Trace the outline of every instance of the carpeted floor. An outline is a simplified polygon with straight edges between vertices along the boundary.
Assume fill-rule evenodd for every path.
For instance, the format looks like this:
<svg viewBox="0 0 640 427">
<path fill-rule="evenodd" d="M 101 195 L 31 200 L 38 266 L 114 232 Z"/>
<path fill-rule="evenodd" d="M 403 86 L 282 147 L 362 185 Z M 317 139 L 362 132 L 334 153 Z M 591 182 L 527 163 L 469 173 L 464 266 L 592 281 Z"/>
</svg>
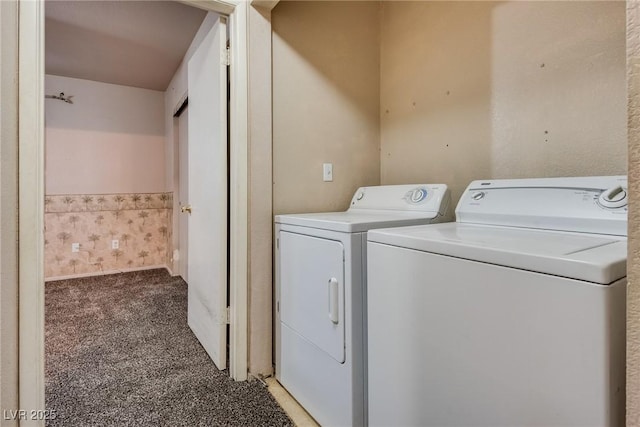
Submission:
<svg viewBox="0 0 640 427">
<path fill-rule="evenodd" d="M 293 424 L 260 382 L 236 382 L 230 379 L 227 371 L 218 371 L 186 324 L 187 286 L 183 279 L 172 277 L 163 269 L 98 277 L 49 282 L 46 286 L 46 407 L 56 411 L 56 419 L 46 421 L 49 426 L 80 426 L 93 425 L 132 426 L 289 426 Z"/>
</svg>

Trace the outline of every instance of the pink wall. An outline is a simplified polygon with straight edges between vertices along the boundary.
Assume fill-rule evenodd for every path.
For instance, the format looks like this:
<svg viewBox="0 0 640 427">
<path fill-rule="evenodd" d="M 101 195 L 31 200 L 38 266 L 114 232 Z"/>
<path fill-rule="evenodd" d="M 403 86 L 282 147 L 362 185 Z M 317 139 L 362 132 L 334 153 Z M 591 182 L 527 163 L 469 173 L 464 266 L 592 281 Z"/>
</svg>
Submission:
<svg viewBox="0 0 640 427">
<path fill-rule="evenodd" d="M 120 194 L 95 194 L 47 196 L 44 201 L 45 207 L 45 278 L 54 280 L 68 277 L 103 274 L 132 270 L 163 267 L 168 265 L 168 260 L 171 256 L 172 210 L 172 193 Z M 117 240 L 120 244 L 118 249 L 112 249 L 112 240 Z M 72 243 L 79 243 L 79 252 L 73 252 Z"/>
<path fill-rule="evenodd" d="M 164 131 L 164 92 L 48 75 L 45 80 L 45 94 L 64 92 L 66 96 L 73 95 L 73 104 L 51 99 L 45 99 L 46 153 L 46 194 L 96 194 L 161 192 L 166 190 Z"/>
</svg>

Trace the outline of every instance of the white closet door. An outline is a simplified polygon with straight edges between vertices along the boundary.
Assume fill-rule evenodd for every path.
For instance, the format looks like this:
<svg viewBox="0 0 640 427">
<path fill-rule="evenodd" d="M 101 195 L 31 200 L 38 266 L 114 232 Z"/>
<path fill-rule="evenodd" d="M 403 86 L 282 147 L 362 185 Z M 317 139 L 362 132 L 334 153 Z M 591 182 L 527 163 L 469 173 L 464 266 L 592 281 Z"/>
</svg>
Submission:
<svg viewBox="0 0 640 427">
<path fill-rule="evenodd" d="M 188 88 L 189 104 L 188 128 L 189 137 L 188 154 L 189 168 L 188 189 L 190 210 L 188 228 L 188 324 L 219 370 L 226 369 L 227 311 L 227 160 L 227 67 L 222 59 L 226 48 L 226 24 L 219 19 L 188 62 Z"/>
</svg>

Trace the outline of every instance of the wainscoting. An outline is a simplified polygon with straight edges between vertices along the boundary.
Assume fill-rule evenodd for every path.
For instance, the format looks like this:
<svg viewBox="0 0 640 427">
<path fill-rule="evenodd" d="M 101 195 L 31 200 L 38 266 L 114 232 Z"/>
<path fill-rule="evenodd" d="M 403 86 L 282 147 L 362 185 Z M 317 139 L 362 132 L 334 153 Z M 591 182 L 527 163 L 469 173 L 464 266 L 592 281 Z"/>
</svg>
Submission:
<svg viewBox="0 0 640 427">
<path fill-rule="evenodd" d="M 129 194 L 95 194 L 47 195 L 45 199 L 45 278 L 49 280 L 53 279 L 74 277 L 167 266 L 171 265 L 172 250 L 171 246 L 172 222 L 172 193 L 133 193 Z M 80 243 L 79 252 L 72 252 L 72 243 Z M 113 249 L 112 240 L 119 240 L 119 248 Z"/>
</svg>

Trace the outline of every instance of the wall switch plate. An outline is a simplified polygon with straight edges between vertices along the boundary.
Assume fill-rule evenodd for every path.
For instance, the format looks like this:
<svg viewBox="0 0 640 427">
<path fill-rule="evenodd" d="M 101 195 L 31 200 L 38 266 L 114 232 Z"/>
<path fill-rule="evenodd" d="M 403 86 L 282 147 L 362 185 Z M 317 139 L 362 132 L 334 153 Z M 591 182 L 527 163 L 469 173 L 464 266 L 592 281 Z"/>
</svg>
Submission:
<svg viewBox="0 0 640 427">
<path fill-rule="evenodd" d="M 72 253 L 76 253 L 80 251 L 80 243 L 72 243 L 71 247 L 71 251 Z"/>
<path fill-rule="evenodd" d="M 111 249 L 119 249 L 119 240 L 112 240 L 111 245 Z"/>
<path fill-rule="evenodd" d="M 332 163 L 324 163 L 323 166 L 323 181 L 328 182 L 334 181 L 333 180 L 333 170 L 332 172 L 333 167 Z"/>
</svg>

